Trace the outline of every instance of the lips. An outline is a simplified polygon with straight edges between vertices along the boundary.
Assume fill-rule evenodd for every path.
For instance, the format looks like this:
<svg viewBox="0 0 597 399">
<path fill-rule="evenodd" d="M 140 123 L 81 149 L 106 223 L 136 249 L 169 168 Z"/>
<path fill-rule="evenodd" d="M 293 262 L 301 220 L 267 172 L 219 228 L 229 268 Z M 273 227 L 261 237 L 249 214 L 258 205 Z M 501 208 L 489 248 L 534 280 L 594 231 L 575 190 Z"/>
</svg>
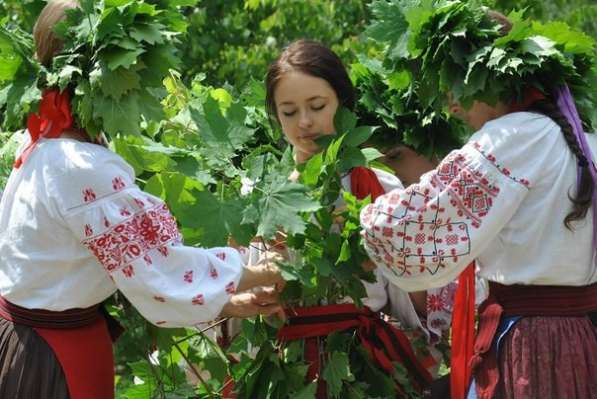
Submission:
<svg viewBox="0 0 597 399">
<path fill-rule="evenodd" d="M 305 134 L 300 136 L 301 139 L 306 140 L 313 140 L 319 137 L 321 135 L 318 133 L 308 133 L 310 134 Z"/>
</svg>

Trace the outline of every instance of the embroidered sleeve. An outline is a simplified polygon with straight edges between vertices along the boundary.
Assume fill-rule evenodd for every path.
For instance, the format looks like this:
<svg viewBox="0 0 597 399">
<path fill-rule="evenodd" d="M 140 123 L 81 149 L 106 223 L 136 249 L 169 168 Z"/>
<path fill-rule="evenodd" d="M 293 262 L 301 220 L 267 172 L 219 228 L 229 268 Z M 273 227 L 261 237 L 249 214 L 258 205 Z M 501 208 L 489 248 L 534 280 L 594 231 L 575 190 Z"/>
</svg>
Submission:
<svg viewBox="0 0 597 399">
<path fill-rule="evenodd" d="M 187 326 L 212 320 L 218 316 L 230 295 L 234 293 L 242 271 L 241 255 L 234 248 L 217 248 L 205 249 L 184 246 L 175 220 L 164 203 L 159 199 L 141 191 L 133 182 L 133 176 L 113 165 L 95 168 L 94 175 L 81 176 L 83 170 L 71 174 L 68 184 L 72 196 L 78 196 L 78 203 L 71 197 L 68 202 L 70 207 L 63 210 L 62 216 L 71 230 L 117 286 L 146 318 L 156 325 L 170 327 Z"/>
<path fill-rule="evenodd" d="M 364 244 L 370 256 L 381 268 L 389 280 L 407 291 L 423 290 L 448 285 L 473 260 L 498 233 L 511 218 L 528 191 L 529 181 L 513 175 L 493 154 L 481 151 L 480 147 L 473 142 L 448 155 L 435 170 L 423 175 L 420 182 L 403 190 L 398 189 L 382 196 L 362 210 L 361 216 Z"/>
</svg>

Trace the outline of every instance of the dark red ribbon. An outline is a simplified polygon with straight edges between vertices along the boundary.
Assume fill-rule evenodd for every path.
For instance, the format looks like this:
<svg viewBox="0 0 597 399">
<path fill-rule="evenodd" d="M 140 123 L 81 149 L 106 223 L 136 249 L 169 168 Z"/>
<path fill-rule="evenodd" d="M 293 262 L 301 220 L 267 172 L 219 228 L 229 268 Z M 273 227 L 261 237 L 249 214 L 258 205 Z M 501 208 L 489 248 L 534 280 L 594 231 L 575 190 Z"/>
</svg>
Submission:
<svg viewBox="0 0 597 399">
<path fill-rule="evenodd" d="M 325 337 L 334 332 L 354 329 L 361 343 L 367 350 L 372 359 L 387 373 L 391 375 L 394 371 L 394 362 L 398 362 L 406 368 L 415 388 L 421 391 L 430 384 L 432 377 L 422 364 L 418 360 L 408 338 L 405 334 L 382 319 L 375 313 L 366 308 L 359 309 L 353 304 L 334 305 L 294 308 L 287 324 L 278 331 L 278 338 L 283 341 L 305 339 L 305 359 L 309 365 L 307 377 L 310 381 L 320 375 L 322 364 L 322 356 L 318 341 L 318 337 Z M 319 379 L 317 398 L 325 397 L 325 382 Z"/>
<path fill-rule="evenodd" d="M 56 89 L 48 89 L 43 93 L 39 108 L 39 112 L 30 114 L 27 121 L 27 126 L 31 139 L 31 141 L 14 163 L 14 167 L 18 169 L 26 160 L 35 148 L 40 138 L 58 138 L 65 130 L 70 129 L 73 125 L 74 119 L 72 115 L 70 101 L 71 97 L 68 90 L 61 92 Z"/>
</svg>

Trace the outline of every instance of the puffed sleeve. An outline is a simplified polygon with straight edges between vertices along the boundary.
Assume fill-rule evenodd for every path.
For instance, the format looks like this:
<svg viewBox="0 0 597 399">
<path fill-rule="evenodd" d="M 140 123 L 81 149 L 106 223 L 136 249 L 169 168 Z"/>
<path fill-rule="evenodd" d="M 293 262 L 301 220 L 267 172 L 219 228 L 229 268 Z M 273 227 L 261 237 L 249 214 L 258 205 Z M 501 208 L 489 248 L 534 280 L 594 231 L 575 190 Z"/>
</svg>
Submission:
<svg viewBox="0 0 597 399">
<path fill-rule="evenodd" d="M 212 320 L 217 317 L 239 283 L 243 262 L 237 250 L 225 247 L 208 249 L 184 246 L 175 220 L 166 205 L 159 199 L 142 191 L 135 183 L 133 171 L 127 163 L 117 155 L 106 150 L 97 154 L 74 153 L 72 164 L 53 180 L 56 191 L 56 206 L 64 222 L 90 254 L 109 275 L 116 286 L 149 321 L 157 325 L 170 327 L 187 326 Z"/>
<path fill-rule="evenodd" d="M 496 124 L 477 134 L 461 149 L 450 153 L 436 169 L 423 175 L 419 183 L 404 189 L 396 189 L 380 197 L 373 203 L 364 208 L 361 214 L 364 244 L 372 260 L 383 269 L 385 275 L 391 282 L 408 291 L 423 290 L 445 286 L 455 279 L 462 270 L 483 251 L 512 217 L 527 194 L 531 184 L 529 176 L 540 174 L 540 161 L 533 165 L 530 154 L 531 139 L 526 142 L 522 136 L 518 141 L 508 136 L 523 135 L 513 128 L 505 131 Z M 528 176 L 519 176 L 526 171 Z"/>
</svg>

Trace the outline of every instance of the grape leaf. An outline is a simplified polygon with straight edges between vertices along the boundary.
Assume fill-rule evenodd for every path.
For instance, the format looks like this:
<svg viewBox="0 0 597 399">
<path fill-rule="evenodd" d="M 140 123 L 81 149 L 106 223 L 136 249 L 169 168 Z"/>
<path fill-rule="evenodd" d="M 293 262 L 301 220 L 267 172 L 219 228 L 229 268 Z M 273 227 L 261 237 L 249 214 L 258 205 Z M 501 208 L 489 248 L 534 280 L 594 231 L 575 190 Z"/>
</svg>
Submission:
<svg viewBox="0 0 597 399">
<path fill-rule="evenodd" d="M 328 394 L 333 398 L 338 398 L 342 390 L 343 381 L 351 382 L 355 380 L 354 376 L 351 372 L 348 354 L 334 351 L 331 355 L 322 375 L 327 384 Z"/>
<path fill-rule="evenodd" d="M 260 188 L 262 195 L 257 204 L 253 204 L 243 212 L 243 223 L 253 223 L 258 225 L 257 234 L 267 239 L 272 238 L 277 231 L 281 230 L 291 234 L 299 234 L 304 232 L 306 224 L 301 214 L 303 212 L 314 212 L 320 208 L 319 203 L 309 198 L 307 187 L 297 183 L 289 182 L 286 177 L 281 177 L 274 181 L 266 187 Z"/>
<path fill-rule="evenodd" d="M 137 93 L 134 92 L 121 97 L 120 101 L 115 101 L 108 97 L 102 96 L 97 96 L 94 107 L 94 118 L 102 119 L 104 130 L 114 138 L 118 133 L 129 134 L 140 134 L 140 120 L 139 99 Z"/>
</svg>

